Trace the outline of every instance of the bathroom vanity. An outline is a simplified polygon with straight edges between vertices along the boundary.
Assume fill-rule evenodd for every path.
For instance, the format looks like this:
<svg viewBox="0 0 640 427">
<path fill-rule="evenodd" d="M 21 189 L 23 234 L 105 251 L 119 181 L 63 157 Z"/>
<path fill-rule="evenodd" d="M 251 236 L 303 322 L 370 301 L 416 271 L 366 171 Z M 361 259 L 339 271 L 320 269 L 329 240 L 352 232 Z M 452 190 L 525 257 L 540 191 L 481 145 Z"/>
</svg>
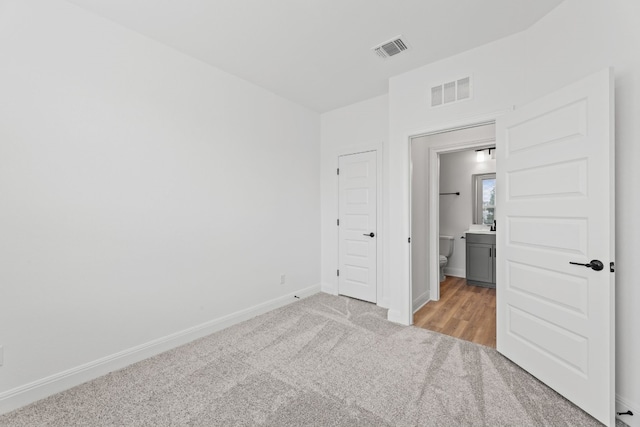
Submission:
<svg viewBox="0 0 640 427">
<path fill-rule="evenodd" d="M 496 236 L 495 231 L 466 231 L 466 277 L 467 283 L 471 285 L 495 288 L 496 284 Z"/>
</svg>

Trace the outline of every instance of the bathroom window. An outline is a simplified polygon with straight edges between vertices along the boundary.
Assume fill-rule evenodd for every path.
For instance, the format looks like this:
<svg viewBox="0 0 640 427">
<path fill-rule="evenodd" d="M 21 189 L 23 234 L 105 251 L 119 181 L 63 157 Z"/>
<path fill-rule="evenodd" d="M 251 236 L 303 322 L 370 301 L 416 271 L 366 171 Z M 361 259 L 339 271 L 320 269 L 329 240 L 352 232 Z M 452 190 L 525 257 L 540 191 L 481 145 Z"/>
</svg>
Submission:
<svg viewBox="0 0 640 427">
<path fill-rule="evenodd" d="M 491 173 L 489 174 L 480 174 L 472 176 L 472 181 L 474 198 L 473 207 L 473 220 L 474 224 L 479 224 L 492 225 L 495 218 L 496 177 L 496 173 Z"/>
</svg>

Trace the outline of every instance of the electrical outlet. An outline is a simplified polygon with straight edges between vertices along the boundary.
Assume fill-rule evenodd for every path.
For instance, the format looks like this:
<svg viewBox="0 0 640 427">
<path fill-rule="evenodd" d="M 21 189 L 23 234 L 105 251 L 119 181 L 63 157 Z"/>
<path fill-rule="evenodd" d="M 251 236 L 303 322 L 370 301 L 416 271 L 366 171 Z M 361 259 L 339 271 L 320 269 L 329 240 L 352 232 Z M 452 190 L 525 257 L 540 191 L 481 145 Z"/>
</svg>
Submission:
<svg viewBox="0 0 640 427">
<path fill-rule="evenodd" d="M 283 285 L 286 283 L 286 276 L 285 274 L 281 274 L 280 279 L 280 284 Z"/>
</svg>

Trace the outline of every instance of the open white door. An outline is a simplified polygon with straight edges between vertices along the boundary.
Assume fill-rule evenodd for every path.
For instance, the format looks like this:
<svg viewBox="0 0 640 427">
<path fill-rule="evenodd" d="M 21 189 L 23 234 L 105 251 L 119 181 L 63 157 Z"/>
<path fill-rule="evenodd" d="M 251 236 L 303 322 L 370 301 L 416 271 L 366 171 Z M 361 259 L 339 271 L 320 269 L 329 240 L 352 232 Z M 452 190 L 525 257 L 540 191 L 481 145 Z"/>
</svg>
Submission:
<svg viewBox="0 0 640 427">
<path fill-rule="evenodd" d="M 344 295 L 371 302 L 377 302 L 377 155 L 375 151 L 339 156 L 339 251 L 338 293 Z"/>
<path fill-rule="evenodd" d="M 614 387 L 614 275 L 610 270 L 610 262 L 614 262 L 613 71 L 607 69 L 515 110 L 497 120 L 497 350 L 606 425 L 615 424 Z"/>
</svg>

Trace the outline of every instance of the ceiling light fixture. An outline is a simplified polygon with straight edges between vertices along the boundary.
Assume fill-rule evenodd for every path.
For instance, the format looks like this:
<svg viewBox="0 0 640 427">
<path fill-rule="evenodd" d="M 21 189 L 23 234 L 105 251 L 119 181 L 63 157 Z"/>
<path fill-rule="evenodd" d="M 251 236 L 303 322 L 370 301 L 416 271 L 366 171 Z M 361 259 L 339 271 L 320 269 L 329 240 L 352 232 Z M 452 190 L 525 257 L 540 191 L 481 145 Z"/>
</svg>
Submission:
<svg viewBox="0 0 640 427">
<path fill-rule="evenodd" d="M 495 146 L 492 147 L 490 147 L 476 150 L 476 158 L 477 162 L 484 162 L 486 158 L 485 157 L 485 151 L 488 151 L 488 158 L 491 159 L 495 159 Z"/>
</svg>

